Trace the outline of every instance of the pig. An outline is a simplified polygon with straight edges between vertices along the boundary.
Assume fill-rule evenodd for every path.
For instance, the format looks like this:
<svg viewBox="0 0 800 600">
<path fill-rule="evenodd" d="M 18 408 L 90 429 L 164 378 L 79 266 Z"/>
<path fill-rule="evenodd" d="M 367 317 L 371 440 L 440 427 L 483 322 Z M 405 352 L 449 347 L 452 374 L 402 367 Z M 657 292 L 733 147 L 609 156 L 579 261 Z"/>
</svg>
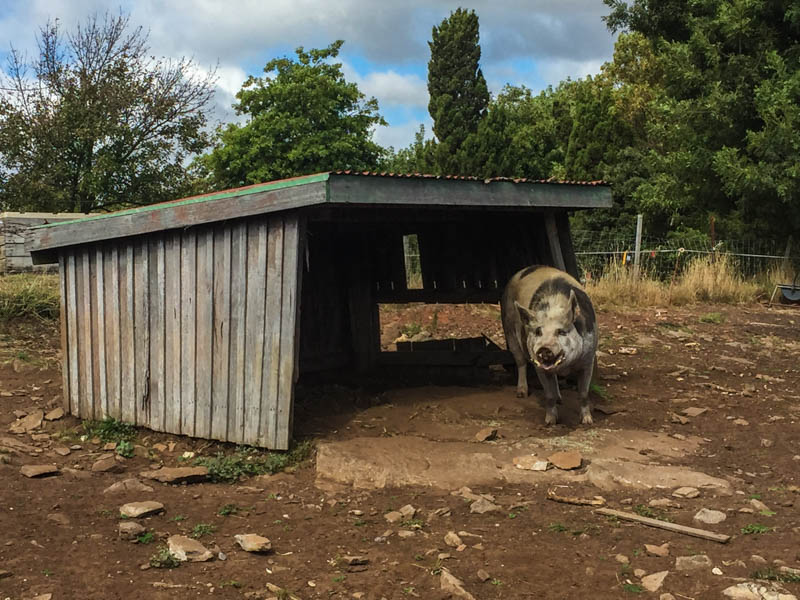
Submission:
<svg viewBox="0 0 800 600">
<path fill-rule="evenodd" d="M 595 366 L 598 337 L 595 313 L 590 298 L 577 280 L 568 274 L 556 268 L 535 265 L 521 270 L 511 278 L 504 291 L 501 303 L 502 321 L 508 348 L 514 358 L 518 372 L 517 397 L 528 397 L 527 363 L 532 362 L 544 390 L 546 412 L 545 425 L 555 425 L 558 420 L 557 404 L 561 401 L 558 376 L 577 375 L 578 389 L 581 400 L 581 424 L 592 424 L 591 406 L 588 394 Z"/>
</svg>

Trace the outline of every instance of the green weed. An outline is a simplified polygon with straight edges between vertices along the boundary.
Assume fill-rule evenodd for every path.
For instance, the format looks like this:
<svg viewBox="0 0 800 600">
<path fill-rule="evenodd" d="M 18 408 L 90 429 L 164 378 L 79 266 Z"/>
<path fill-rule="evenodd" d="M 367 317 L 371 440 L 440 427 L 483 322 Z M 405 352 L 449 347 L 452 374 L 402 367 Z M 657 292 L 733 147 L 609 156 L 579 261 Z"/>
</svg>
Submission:
<svg viewBox="0 0 800 600">
<path fill-rule="evenodd" d="M 800 583 L 800 575 L 793 573 L 788 573 L 776 571 L 771 568 L 769 568 L 762 570 L 757 570 L 750 575 L 751 579 L 776 581 L 786 583 Z"/>
<path fill-rule="evenodd" d="M 629 593 L 633 593 L 638 594 L 644 592 L 644 588 L 637 584 L 629 583 L 623 583 L 622 586 L 623 590 Z"/>
<path fill-rule="evenodd" d="M 15 318 L 35 318 L 51 320 L 58 319 L 60 314 L 60 287 L 58 275 L 42 274 L 14 274 L 0 276 L 0 321 L 5 321 Z"/>
<path fill-rule="evenodd" d="M 767 533 L 773 531 L 772 527 L 767 526 L 756 523 L 751 523 L 742 528 L 741 532 L 746 535 L 753 534 L 760 534 Z"/>
<path fill-rule="evenodd" d="M 310 442 L 306 441 L 295 445 L 289 452 L 265 452 L 249 447 L 240 447 L 233 455 L 226 455 L 221 452 L 212 457 L 202 457 L 195 459 L 194 464 L 198 466 L 205 466 L 209 472 L 209 478 L 215 482 L 233 483 L 244 477 L 254 476 L 264 474 L 272 474 L 301 463 L 310 455 L 312 447 Z"/>
<path fill-rule="evenodd" d="M 235 504 L 231 503 L 222 506 L 218 511 L 218 516 L 228 516 L 236 514 L 240 512 L 241 508 Z"/>
<path fill-rule="evenodd" d="M 136 537 L 136 542 L 142 544 L 148 544 L 153 542 L 155 538 L 154 534 L 151 532 L 147 532 L 140 535 Z"/>
<path fill-rule="evenodd" d="M 206 535 L 209 535 L 215 531 L 216 531 L 216 527 L 214 525 L 203 523 L 197 523 L 192 529 L 191 533 L 191 537 L 198 539 Z"/>
<path fill-rule="evenodd" d="M 150 565 L 155 568 L 166 568 L 170 569 L 178 567 L 181 562 L 170 553 L 167 547 L 163 546 L 158 549 L 158 551 L 150 557 L 149 562 Z"/>
<path fill-rule="evenodd" d="M 555 522 L 548 525 L 548 529 L 549 531 L 562 533 L 568 531 L 568 528 L 564 525 L 560 523 Z"/>
<path fill-rule="evenodd" d="M 118 421 L 113 418 L 107 418 L 101 421 L 88 420 L 82 421 L 82 427 L 85 435 L 90 438 L 98 437 L 104 443 L 115 442 L 118 444 L 122 442 L 131 442 L 136 438 L 137 430 L 135 426 Z"/>
<path fill-rule="evenodd" d="M 718 312 L 712 312 L 703 315 L 699 318 L 700 322 L 707 323 L 719 324 L 724 322 L 725 318 L 723 314 Z"/>
</svg>

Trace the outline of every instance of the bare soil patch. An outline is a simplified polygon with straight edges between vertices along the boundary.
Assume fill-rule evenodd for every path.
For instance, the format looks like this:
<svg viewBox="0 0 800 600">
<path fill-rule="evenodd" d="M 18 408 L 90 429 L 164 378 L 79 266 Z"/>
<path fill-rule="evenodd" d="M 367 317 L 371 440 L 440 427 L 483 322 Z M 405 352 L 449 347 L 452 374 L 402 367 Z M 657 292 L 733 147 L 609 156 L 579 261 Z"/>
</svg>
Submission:
<svg viewBox="0 0 800 600">
<path fill-rule="evenodd" d="M 701 306 L 692 308 L 601 312 L 600 379 L 604 397 L 596 397 L 595 426 L 579 426 L 575 390 L 564 391 L 561 425 L 546 429 L 536 387 L 528 400 L 514 397 L 514 375 L 498 369 L 484 383 L 459 386 L 387 382 L 377 378 L 362 385 L 307 382 L 300 386 L 296 419 L 297 436 L 312 440 L 319 452 L 353 460 L 334 469 L 334 475 L 352 467 L 360 480 L 320 475 L 313 458 L 290 473 L 250 478 L 234 484 L 203 483 L 173 486 L 145 480 L 154 490 L 102 493 L 112 484 L 159 466 L 187 466 L 183 452 L 204 456 L 234 449 L 207 441 L 138 430 L 132 457 L 116 461 L 122 472 L 93 472 L 91 468 L 105 452 L 95 439 L 79 440 L 80 422 L 66 415 L 20 435 L 7 431 L 18 417 L 59 407 L 61 378 L 57 363 L 58 332 L 53 326 L 29 322 L 0 325 L 0 575 L 1 598 L 114 599 L 288 597 L 267 589 L 268 582 L 302 598 L 451 598 L 440 586 L 445 568 L 476 598 L 620 598 L 671 593 L 678 598 L 719 598 L 723 589 L 749 579 L 755 571 L 776 575 L 782 567 L 799 569 L 800 487 L 800 311 L 788 308 Z M 388 349 L 404 329 L 426 329 L 437 337 L 486 335 L 503 346 L 499 316 L 495 307 L 416 306 L 383 308 L 384 346 Z M 550 493 L 588 499 L 602 495 L 606 506 L 734 536 L 727 545 L 599 516 L 592 507 L 558 503 L 547 498 Z M 168 536 L 193 534 L 218 558 L 165 570 L 148 565 Z M 137 520 L 150 534 L 136 543 L 118 538 L 119 509 L 124 503 L 150 500 L 164 504 L 164 512 Z M 557 450 L 578 450 L 583 460 L 575 471 L 528 471 L 513 467 L 513 458 L 533 453 L 544 459 Z M 677 481 L 651 474 L 695 472 L 725 483 L 728 489 L 699 486 L 696 498 L 673 497 Z M 251 533 L 269 537 L 273 549 L 264 555 L 243 552 L 233 536 Z M 55 464 L 61 473 L 40 479 L 23 476 L 21 466 Z M 710 558 L 691 571 L 676 570 L 676 558 L 701 554 Z M 657 593 L 644 592 L 642 577 L 669 570 Z M 702 508 L 725 513 L 725 521 L 706 525 L 693 519 Z M 384 515 L 410 504 L 416 511 L 391 524 Z M 800 583 L 763 583 L 800 596 Z M 496 507 L 480 514 L 470 510 L 479 496 Z M 459 534 L 463 548 L 449 547 L 444 539 L 450 531 Z M 644 548 L 667 543 L 670 554 L 660 557 Z M 479 443 L 474 435 L 489 427 L 497 435 Z M 348 556 L 364 557 L 367 564 L 349 564 Z M 650 501 L 667 498 L 667 506 L 649 506 Z M 382 475 L 365 472 L 371 465 L 383 468 Z M 396 485 L 404 471 L 412 484 Z"/>
</svg>

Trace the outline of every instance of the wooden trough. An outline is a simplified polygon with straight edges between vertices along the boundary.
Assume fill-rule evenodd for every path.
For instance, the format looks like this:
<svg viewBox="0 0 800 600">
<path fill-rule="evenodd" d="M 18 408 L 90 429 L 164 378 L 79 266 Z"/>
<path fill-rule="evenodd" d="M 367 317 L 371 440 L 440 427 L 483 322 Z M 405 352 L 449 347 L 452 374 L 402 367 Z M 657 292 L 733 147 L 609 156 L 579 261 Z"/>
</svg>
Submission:
<svg viewBox="0 0 800 600">
<path fill-rule="evenodd" d="M 518 269 L 534 263 L 551 264 L 578 275 L 568 227 L 568 210 L 611 206 L 610 187 L 600 183 L 562 183 L 500 179 L 488 180 L 332 172 L 258 185 L 37 228 L 28 243 L 35 264 L 60 264 L 64 407 L 70 413 L 85 419 L 111 417 L 155 430 L 285 450 L 291 437 L 294 385 L 300 373 L 329 369 L 367 370 L 379 364 L 406 364 L 411 360 L 440 364 L 487 364 L 481 353 L 504 354 L 495 347 L 456 347 L 387 354 L 380 351 L 379 303 L 437 303 L 498 302 L 506 281 Z M 402 241 L 411 234 L 419 241 L 422 288 L 408 289 Z"/>
</svg>

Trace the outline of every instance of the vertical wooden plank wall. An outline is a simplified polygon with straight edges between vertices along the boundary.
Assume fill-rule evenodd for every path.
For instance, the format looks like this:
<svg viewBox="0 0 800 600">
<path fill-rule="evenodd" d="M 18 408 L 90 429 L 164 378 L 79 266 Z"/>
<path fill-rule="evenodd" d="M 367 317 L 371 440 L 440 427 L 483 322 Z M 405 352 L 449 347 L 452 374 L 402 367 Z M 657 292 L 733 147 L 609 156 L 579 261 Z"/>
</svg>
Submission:
<svg viewBox="0 0 800 600">
<path fill-rule="evenodd" d="M 183 230 L 171 231 L 66 249 L 60 254 L 62 297 L 62 338 L 64 369 L 64 405 L 71 414 L 88 419 L 116 418 L 155 430 L 285 450 L 290 440 L 294 381 L 297 375 L 299 304 L 305 238 L 303 224 L 297 214 L 287 213 Z"/>
</svg>

